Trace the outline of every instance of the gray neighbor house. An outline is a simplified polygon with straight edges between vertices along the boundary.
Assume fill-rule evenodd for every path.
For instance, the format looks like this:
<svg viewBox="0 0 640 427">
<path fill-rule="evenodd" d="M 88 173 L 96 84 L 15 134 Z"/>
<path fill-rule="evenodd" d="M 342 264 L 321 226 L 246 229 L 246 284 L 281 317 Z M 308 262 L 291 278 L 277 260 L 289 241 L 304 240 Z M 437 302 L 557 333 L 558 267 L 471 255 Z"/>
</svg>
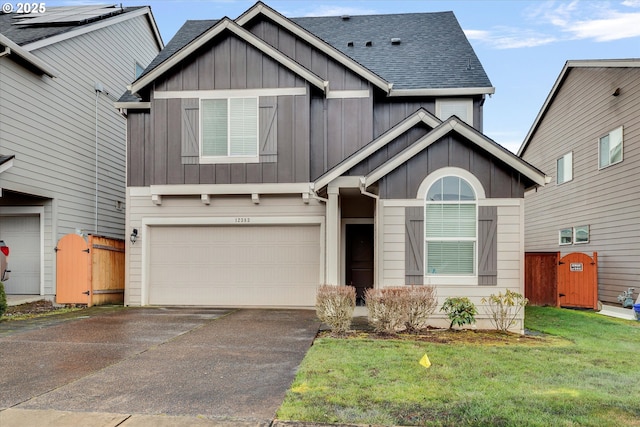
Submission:
<svg viewBox="0 0 640 427">
<path fill-rule="evenodd" d="M 635 288 L 634 298 L 640 290 L 640 201 L 637 186 L 640 163 L 640 59 L 607 59 L 603 60 L 571 60 L 566 62 L 523 143 L 518 153 L 523 159 L 552 175 L 552 183 L 525 193 L 525 248 L 527 252 L 559 252 L 563 255 L 574 252 L 597 253 L 598 267 L 598 297 L 601 302 L 619 305 L 617 297 L 629 288 Z"/>
<path fill-rule="evenodd" d="M 495 90 L 452 12 L 389 15 L 287 18 L 259 1 L 236 19 L 187 21 L 116 105 L 127 114 L 127 156 L 126 233 L 138 236 L 127 248 L 125 305 L 152 305 L 313 307 L 318 284 L 354 285 L 360 297 L 366 288 L 410 284 L 436 285 L 440 304 L 448 296 L 468 296 L 479 306 L 478 327 L 490 326 L 481 298 L 508 289 L 523 293 L 524 271 L 524 192 L 545 183 L 545 174 L 482 134 L 483 103 Z M 434 317 L 434 325 L 449 325 L 440 313 Z"/>
<path fill-rule="evenodd" d="M 56 293 L 56 257 L 54 249 L 59 239 L 69 233 L 95 234 L 115 238 L 125 238 L 125 168 L 126 119 L 112 106 L 128 84 L 147 66 L 164 46 L 149 7 L 89 6 L 49 7 L 41 14 L 0 13 L 0 237 L 10 248 L 9 267 L 12 276 L 4 285 L 8 294 L 42 295 L 52 300 Z"/>
</svg>

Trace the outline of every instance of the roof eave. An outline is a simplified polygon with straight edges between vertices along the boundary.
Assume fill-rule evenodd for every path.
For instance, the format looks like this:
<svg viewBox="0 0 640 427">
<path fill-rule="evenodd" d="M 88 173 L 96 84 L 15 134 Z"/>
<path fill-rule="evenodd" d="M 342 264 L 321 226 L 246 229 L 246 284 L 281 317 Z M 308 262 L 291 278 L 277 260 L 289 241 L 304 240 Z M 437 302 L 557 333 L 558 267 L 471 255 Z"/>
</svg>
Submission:
<svg viewBox="0 0 640 427">
<path fill-rule="evenodd" d="M 32 66 L 43 74 L 53 78 L 59 74 L 58 71 L 39 58 L 12 41 L 4 35 L 0 34 L 0 44 L 6 47 L 5 51 L 10 55 L 15 55 Z"/>
<path fill-rule="evenodd" d="M 449 96 L 464 96 L 487 95 L 491 95 L 495 93 L 495 87 L 458 87 L 456 88 L 428 88 L 406 89 L 392 89 L 388 95 L 390 97 L 419 96 L 432 96 L 436 97 Z"/>
</svg>

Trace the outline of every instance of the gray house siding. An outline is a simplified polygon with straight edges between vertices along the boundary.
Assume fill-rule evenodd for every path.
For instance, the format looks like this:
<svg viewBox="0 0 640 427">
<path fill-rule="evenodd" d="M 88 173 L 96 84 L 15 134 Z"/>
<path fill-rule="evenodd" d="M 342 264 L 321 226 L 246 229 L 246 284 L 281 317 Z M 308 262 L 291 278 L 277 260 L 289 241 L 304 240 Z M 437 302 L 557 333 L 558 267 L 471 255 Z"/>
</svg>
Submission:
<svg viewBox="0 0 640 427">
<path fill-rule="evenodd" d="M 432 172 L 443 167 L 450 166 L 458 167 L 469 171 L 475 175 L 483 185 L 487 198 L 522 198 L 524 193 L 524 185 L 521 181 L 519 173 L 511 169 L 499 161 L 478 150 L 474 150 L 463 139 L 453 135 L 448 135 L 435 143 L 381 179 L 379 183 L 379 194 L 382 199 L 408 199 L 415 198 L 419 187 L 426 176 Z"/>
<path fill-rule="evenodd" d="M 118 238 L 124 238 L 125 211 L 125 163 L 126 121 L 113 107 L 113 100 L 135 77 L 135 63 L 147 64 L 158 54 L 158 46 L 146 16 L 139 16 L 30 51 L 58 72 L 56 78 L 43 77 L 27 70 L 8 57 L 0 58 L 0 147 L 3 153 L 15 154 L 15 166 L 1 174 L 0 182 L 4 197 L 0 197 L 0 215 L 20 206 L 44 206 L 42 283 L 40 288 L 43 295 L 55 295 L 55 255 L 53 248 L 61 237 L 76 230 Z M 96 133 L 98 149 L 98 206 L 96 219 Z M 98 81 L 105 91 L 97 97 L 94 86 Z M 15 193 L 36 196 L 17 199 L 7 196 Z"/>
<path fill-rule="evenodd" d="M 571 252 L 598 253 L 599 300 L 617 304 L 617 296 L 630 287 L 640 288 L 640 243 L 640 200 L 637 187 L 638 169 L 640 162 L 640 68 L 578 68 L 570 69 L 523 154 L 523 159 L 543 170 L 554 179 L 551 183 L 525 195 L 525 251 L 559 251 L 564 255 Z M 623 161 L 602 169 L 598 167 L 598 139 L 619 126 L 624 126 Z M 559 245 L 558 233 L 561 228 L 567 228 L 589 224 L 591 240 L 587 244 Z M 569 152 L 573 152 L 573 180 L 556 185 L 556 160 Z M 619 96 L 612 96 L 616 88 L 620 88 Z"/>
</svg>

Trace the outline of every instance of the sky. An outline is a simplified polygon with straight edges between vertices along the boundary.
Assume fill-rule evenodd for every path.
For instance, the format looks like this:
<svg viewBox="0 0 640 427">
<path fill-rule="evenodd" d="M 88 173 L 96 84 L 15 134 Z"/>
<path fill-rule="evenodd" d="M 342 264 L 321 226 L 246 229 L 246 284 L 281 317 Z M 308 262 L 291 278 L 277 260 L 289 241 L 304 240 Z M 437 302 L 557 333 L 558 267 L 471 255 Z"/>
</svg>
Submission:
<svg viewBox="0 0 640 427">
<path fill-rule="evenodd" d="M 640 58 L 640 0 L 609 1 L 597 0 L 535 0 L 459 0 L 441 1 L 419 0 L 313 0 L 262 0 L 268 5 L 287 17 L 377 14 L 453 11 L 485 69 L 496 92 L 484 102 L 484 133 L 515 153 L 519 148 L 567 60 L 589 59 Z M 234 19 L 253 5 L 256 1 L 226 0 L 135 0 L 131 1 L 121 0 L 124 6 L 149 5 L 166 45 L 186 20 L 230 18 Z M 91 4 L 90 0 L 47 1 L 46 6 Z"/>
</svg>

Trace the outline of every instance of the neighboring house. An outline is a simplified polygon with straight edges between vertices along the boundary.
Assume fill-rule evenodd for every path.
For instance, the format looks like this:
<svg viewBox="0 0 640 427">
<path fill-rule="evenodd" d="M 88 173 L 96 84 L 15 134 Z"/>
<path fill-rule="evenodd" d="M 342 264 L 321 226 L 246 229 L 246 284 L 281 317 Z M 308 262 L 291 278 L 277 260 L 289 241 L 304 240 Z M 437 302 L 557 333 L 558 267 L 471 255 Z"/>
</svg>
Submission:
<svg viewBox="0 0 640 427">
<path fill-rule="evenodd" d="M 125 200 L 126 121 L 113 107 L 113 102 L 122 95 L 124 86 L 136 78 L 136 68 L 141 72 L 164 46 L 149 7 L 95 6 L 47 8 L 45 13 L 21 14 L 0 14 L 0 237 L 11 249 L 11 278 L 6 284 L 6 293 L 43 295 L 52 298 L 56 293 L 55 246 L 62 236 L 74 232 L 124 238 Z"/>
<path fill-rule="evenodd" d="M 128 113 L 127 232 L 137 234 L 137 241 L 128 246 L 125 305 L 313 306 L 319 283 L 356 285 L 359 298 L 366 288 L 410 284 L 435 284 L 441 301 L 448 296 L 470 296 L 479 306 L 481 297 L 507 289 L 523 292 L 523 195 L 526 188 L 544 184 L 544 175 L 482 134 L 482 112 L 485 96 L 495 91 L 452 12 L 288 19 L 259 1 L 236 20 L 187 21 L 117 105 Z"/>
<path fill-rule="evenodd" d="M 600 301 L 618 304 L 617 297 L 630 287 L 640 290 L 640 200 L 637 187 L 638 169 L 640 165 L 640 59 L 623 59 L 619 60 L 588 60 L 570 61 L 566 63 L 541 109 L 519 151 L 519 156 L 553 176 L 551 184 L 525 194 L 526 209 L 525 247 L 527 252 L 544 251 L 567 253 L 582 252 L 591 255 L 596 251 L 598 255 L 598 292 Z"/>
</svg>

